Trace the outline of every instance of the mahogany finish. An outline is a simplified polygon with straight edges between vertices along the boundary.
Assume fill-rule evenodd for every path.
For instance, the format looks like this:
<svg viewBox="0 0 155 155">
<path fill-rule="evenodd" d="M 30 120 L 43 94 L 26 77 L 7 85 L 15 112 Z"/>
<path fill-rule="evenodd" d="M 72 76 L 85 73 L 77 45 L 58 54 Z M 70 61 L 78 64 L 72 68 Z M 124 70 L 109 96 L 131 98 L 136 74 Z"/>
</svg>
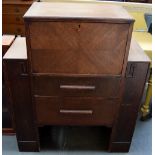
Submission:
<svg viewBox="0 0 155 155">
<path fill-rule="evenodd" d="M 2 133 L 7 135 L 10 134 L 15 134 L 15 132 L 13 128 L 12 115 L 12 109 L 11 107 L 9 98 L 7 92 L 4 75 L 4 69 L 2 66 L 2 93 L 3 91 L 2 96 Z M 13 35 L 3 35 L 2 38 L 2 56 L 4 56 L 4 55 L 7 51 L 15 39 L 15 36 Z"/>
<path fill-rule="evenodd" d="M 132 28 L 134 20 L 129 15 L 123 8 L 115 6 L 108 6 L 113 11 L 109 12 L 106 5 L 71 3 L 34 3 L 26 13 L 24 16 L 26 27 L 26 36 L 28 51 L 28 57 L 31 81 L 31 90 L 32 100 L 35 107 L 36 117 L 36 124 L 41 125 L 104 125 L 112 127 L 120 106 L 122 85 L 122 81 L 125 71 L 131 36 Z"/>
<path fill-rule="evenodd" d="M 118 107 L 119 105 L 117 100 L 113 101 L 114 100 L 106 100 L 102 98 L 80 97 L 51 97 L 35 96 L 36 111 L 37 115 L 37 120 L 38 124 L 47 125 L 97 125 L 101 125 L 112 126 L 113 122 L 117 112 L 118 112 Z"/>
<path fill-rule="evenodd" d="M 134 65 L 134 70 L 131 77 L 128 73 L 127 71 L 126 78 L 124 80 L 124 84 L 125 90 L 124 88 L 124 93 L 122 101 L 117 119 L 115 125 L 113 126 L 110 144 L 109 149 L 109 151 L 114 152 L 128 152 L 129 150 L 132 139 L 133 134 L 136 122 L 139 109 L 140 103 L 145 85 L 147 78 L 149 67 L 149 63 L 145 62 L 130 62 L 132 61 L 128 62 L 127 70 L 131 67 L 131 69 Z"/>
<path fill-rule="evenodd" d="M 34 91 L 34 95 L 47 96 L 58 96 L 63 97 L 67 96 L 90 97 L 102 97 L 108 99 L 118 98 L 119 96 L 120 83 L 121 83 L 120 77 L 107 77 L 103 78 L 97 77 L 71 77 L 45 76 L 35 76 L 33 77 Z"/>
<path fill-rule="evenodd" d="M 11 47 L 8 51 L 3 57 L 4 61 L 4 67 L 6 84 L 8 89 L 8 94 L 9 94 L 12 106 L 15 125 L 16 136 L 17 138 L 19 149 L 21 151 L 38 151 L 39 149 L 39 145 L 37 129 L 35 125 L 34 126 L 33 114 L 33 110 L 31 102 L 30 87 L 29 78 L 27 70 L 27 55 L 25 38 L 23 38 L 17 37 Z M 21 51 L 20 47 L 22 47 Z"/>
<path fill-rule="evenodd" d="M 28 12 L 24 16 L 26 27 L 26 37 L 28 57 L 28 66 L 24 67 L 26 65 L 19 66 L 19 61 L 12 60 L 8 60 L 11 56 L 6 56 L 6 66 L 8 69 L 8 75 L 13 99 L 15 111 L 15 118 L 17 121 L 17 132 L 19 132 L 19 140 L 17 134 L 18 144 L 21 151 L 35 151 L 39 150 L 39 140 L 37 127 L 45 125 L 73 125 L 82 126 L 87 125 L 106 126 L 112 129 L 109 146 L 109 151 L 121 152 L 125 152 L 129 150 L 139 106 L 140 100 L 146 80 L 150 60 L 148 58 L 135 42 L 133 41 L 130 48 L 130 43 L 133 24 L 133 20 L 123 8 L 115 6 L 108 6 L 112 9 L 109 11 L 105 5 L 72 3 L 40 3 L 34 3 Z M 13 73 L 11 64 L 17 65 L 17 72 Z M 25 123 L 29 124 L 30 128 L 24 130 Z M 17 85 L 13 84 L 14 80 L 18 80 Z M 137 53 L 128 55 L 129 48 L 131 53 Z M 23 88 L 20 87 L 24 81 Z M 28 138 L 24 136 L 29 133 Z M 28 120 L 22 122 L 20 120 Z M 19 93 L 19 98 L 16 94 Z M 29 110 L 29 113 L 24 112 Z"/>
<path fill-rule="evenodd" d="M 3 0 L 2 3 L 2 33 L 5 34 L 9 34 L 20 35 L 25 36 L 25 32 L 23 16 L 28 9 L 31 5 L 33 2 L 33 0 L 28 1 L 18 0 Z"/>
<path fill-rule="evenodd" d="M 129 151 L 130 146 L 138 112 L 140 102 L 144 88 L 149 68 L 149 59 L 135 41 L 132 42 L 128 59 L 126 74 L 123 79 L 124 83 L 124 90 L 121 105 L 119 99 L 106 98 L 108 96 L 96 96 L 102 92 L 97 91 L 97 94 L 93 93 L 94 89 L 100 90 L 96 84 L 100 79 L 102 86 L 102 81 L 106 84 L 108 89 L 104 89 L 103 94 L 109 91 L 113 86 L 108 83 L 107 79 L 112 80 L 112 78 L 92 77 L 90 78 L 82 77 L 78 78 L 68 77 L 62 77 L 60 78 L 44 76 L 34 77 L 40 81 L 36 81 L 34 95 L 34 105 L 32 105 L 30 91 L 29 75 L 27 72 L 27 61 L 25 41 L 25 38 L 18 38 L 4 57 L 4 63 L 6 68 L 5 77 L 10 90 L 10 98 L 12 99 L 14 115 L 19 151 L 39 151 L 39 147 L 38 126 L 47 125 L 90 125 L 104 125 L 112 128 L 112 131 L 109 146 L 109 151 L 114 152 L 125 152 Z M 56 92 L 47 90 L 48 86 L 57 90 Z M 19 46 L 24 48 L 19 55 Z M 54 87 L 51 86 L 52 82 L 54 83 Z M 84 81 L 85 85 L 80 86 Z M 65 89 L 61 93 L 61 89 Z M 63 81 L 63 84 L 59 84 Z M 46 92 L 43 92 L 44 88 Z"/>
<path fill-rule="evenodd" d="M 111 13 L 104 4 L 93 4 L 67 3 L 48 3 L 44 2 L 40 3 L 35 2 L 26 13 L 24 16 L 27 31 L 26 32 L 28 47 L 28 55 L 31 61 L 30 66 L 31 73 L 47 74 L 51 74 L 55 73 L 60 75 L 64 73 L 69 75 L 72 74 L 76 74 L 77 76 L 82 74 L 91 75 L 95 74 L 98 75 L 112 75 L 112 76 L 124 74 L 126 65 L 130 42 L 133 23 L 134 21 L 126 11 L 122 8 L 118 6 L 113 6 L 107 5 L 112 9 Z M 95 11 L 91 12 L 93 8 Z M 67 9 L 72 8 L 74 9 Z"/>
<path fill-rule="evenodd" d="M 30 95 L 29 84 L 29 79 L 28 74 L 22 71 L 23 64 L 25 68 L 27 65 L 27 61 L 21 60 L 12 60 L 14 61 L 9 61 L 4 64 L 6 64 L 5 68 L 7 69 L 7 73 L 8 73 L 7 77 L 9 77 L 9 81 L 10 81 L 8 84 L 9 88 L 11 88 L 10 93 L 11 98 L 13 101 L 14 117 L 16 118 L 15 121 L 15 126 L 16 134 L 18 142 L 19 150 L 22 151 L 35 151 L 39 150 L 38 147 L 38 141 L 36 140 L 37 134 L 36 130 L 38 129 L 34 126 L 34 123 L 32 111 L 33 110 L 32 107 Z M 24 149 L 25 147 L 26 149 L 26 150 Z M 16 119 L 19 118 L 21 119 Z"/>
<path fill-rule="evenodd" d="M 128 37 L 129 24 L 124 24 L 92 23 L 70 22 L 34 22 L 29 26 L 30 32 L 31 40 L 30 40 L 32 64 L 32 73 L 54 73 L 83 74 L 102 74 L 119 75 L 121 74 L 124 61 L 124 53 L 126 49 L 126 45 Z M 37 37 L 39 32 L 40 37 Z M 117 62 L 116 58 L 117 56 Z"/>
</svg>

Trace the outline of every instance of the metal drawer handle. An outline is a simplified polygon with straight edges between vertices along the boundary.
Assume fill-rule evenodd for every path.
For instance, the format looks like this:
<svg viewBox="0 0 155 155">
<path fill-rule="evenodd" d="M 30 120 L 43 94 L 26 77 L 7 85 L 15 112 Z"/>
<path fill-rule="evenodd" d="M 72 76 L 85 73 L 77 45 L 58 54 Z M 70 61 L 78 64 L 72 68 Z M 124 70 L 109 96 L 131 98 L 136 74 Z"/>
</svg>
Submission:
<svg viewBox="0 0 155 155">
<path fill-rule="evenodd" d="M 60 85 L 60 88 L 63 89 L 72 89 L 85 90 L 95 90 L 95 86 L 89 86 L 75 85 Z"/>
<path fill-rule="evenodd" d="M 81 114 L 92 115 L 93 113 L 93 111 L 91 110 L 70 110 L 60 109 L 60 113 L 65 114 Z"/>
</svg>

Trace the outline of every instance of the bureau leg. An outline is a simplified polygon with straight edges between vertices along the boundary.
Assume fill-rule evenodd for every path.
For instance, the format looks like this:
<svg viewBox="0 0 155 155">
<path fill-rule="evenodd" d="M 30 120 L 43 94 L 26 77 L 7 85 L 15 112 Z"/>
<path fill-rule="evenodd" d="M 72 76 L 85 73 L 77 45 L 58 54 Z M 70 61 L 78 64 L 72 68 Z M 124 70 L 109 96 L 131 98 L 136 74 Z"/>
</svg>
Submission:
<svg viewBox="0 0 155 155">
<path fill-rule="evenodd" d="M 120 108 L 119 110 L 120 110 L 117 117 L 113 127 L 112 130 L 109 146 L 109 151 L 112 152 L 128 152 L 130 148 L 131 143 L 134 130 L 135 127 L 140 105 L 143 92 L 147 78 L 147 76 L 149 68 L 149 64 L 141 63 L 136 63 L 135 61 L 134 67 L 135 65 L 135 69 L 133 73 L 132 77 L 126 74 L 126 77 L 124 79 L 124 87 L 123 96 Z M 131 64 L 130 61 L 129 63 L 128 61 L 127 68 L 129 68 Z"/>
<path fill-rule="evenodd" d="M 39 145 L 37 141 L 18 141 L 18 147 L 20 152 L 39 152 Z"/>
<path fill-rule="evenodd" d="M 8 90 L 8 93 L 13 113 L 13 116 L 15 124 L 15 128 L 16 136 L 18 144 L 19 151 L 30 152 L 39 151 L 39 140 L 38 131 L 37 127 L 34 122 L 34 112 L 31 100 L 30 86 L 29 77 L 27 73 L 23 74 L 22 69 L 23 65 L 26 66 L 27 62 L 23 60 L 18 61 L 14 60 L 10 61 L 9 60 L 5 60 L 3 64 L 5 68 L 5 78 Z"/>
<path fill-rule="evenodd" d="M 127 152 L 129 151 L 132 138 L 136 122 L 137 115 L 138 111 L 131 106 L 127 106 L 121 105 L 120 110 L 120 112 L 116 123 L 112 129 L 111 138 L 109 146 L 109 151 L 112 152 Z"/>
</svg>

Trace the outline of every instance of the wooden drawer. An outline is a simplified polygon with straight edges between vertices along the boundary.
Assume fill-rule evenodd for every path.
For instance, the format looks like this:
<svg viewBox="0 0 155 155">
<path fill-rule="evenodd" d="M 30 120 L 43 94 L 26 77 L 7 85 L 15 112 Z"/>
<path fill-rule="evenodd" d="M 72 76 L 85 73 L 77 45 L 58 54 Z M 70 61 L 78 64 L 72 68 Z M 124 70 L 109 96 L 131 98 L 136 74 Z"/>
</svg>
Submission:
<svg viewBox="0 0 155 155">
<path fill-rule="evenodd" d="M 106 77 L 102 78 L 84 77 L 59 77 L 41 76 L 34 76 L 33 79 L 34 94 L 36 95 L 49 96 L 92 96 L 96 97 L 96 96 L 100 97 L 109 98 L 118 98 L 119 96 L 121 78 L 117 77 Z"/>
<path fill-rule="evenodd" d="M 29 26 L 31 39 L 30 40 L 31 53 L 32 61 L 32 72 L 37 73 L 59 73 L 82 74 L 102 74 L 119 75 L 122 73 L 122 69 L 124 61 L 124 56 L 126 49 L 127 40 L 129 27 L 129 24 L 102 23 L 95 23 L 61 22 L 32 22 Z"/>
<path fill-rule="evenodd" d="M 24 24 L 23 15 L 24 14 L 3 14 L 2 17 L 2 23 L 9 24 Z"/>
<path fill-rule="evenodd" d="M 35 100 L 36 112 L 37 118 L 37 122 L 38 124 L 55 125 L 53 124 L 60 125 L 103 125 L 112 126 L 114 120 L 117 112 L 118 110 L 119 105 L 117 101 L 109 100 L 105 100 L 101 98 L 88 98 L 66 97 L 62 98 L 56 97 L 37 97 L 33 100 Z"/>
<path fill-rule="evenodd" d="M 24 37 L 25 33 L 25 26 L 21 24 L 22 25 L 18 24 L 3 24 L 2 26 L 2 30 L 3 34 L 10 34 L 19 35 L 23 35 Z"/>
<path fill-rule="evenodd" d="M 28 9 L 30 6 L 31 5 L 24 5 L 12 4 L 8 5 L 10 4 L 6 4 L 2 6 L 2 12 L 5 14 L 25 14 L 25 13 Z"/>
</svg>

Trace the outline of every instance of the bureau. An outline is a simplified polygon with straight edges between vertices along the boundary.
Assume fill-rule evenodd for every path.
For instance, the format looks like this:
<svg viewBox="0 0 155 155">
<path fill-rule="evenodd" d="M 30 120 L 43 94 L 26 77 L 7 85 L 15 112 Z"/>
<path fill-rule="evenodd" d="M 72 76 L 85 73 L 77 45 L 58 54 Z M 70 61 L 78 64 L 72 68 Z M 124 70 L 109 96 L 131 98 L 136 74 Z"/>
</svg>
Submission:
<svg viewBox="0 0 155 155">
<path fill-rule="evenodd" d="M 127 152 L 130 146 L 133 133 L 139 105 L 146 79 L 150 61 L 137 44 L 133 41 L 130 49 L 130 43 L 133 24 L 134 21 L 123 8 L 115 6 L 107 5 L 71 3 L 45 3 L 34 3 L 24 16 L 26 28 L 26 34 L 27 52 L 24 38 L 18 38 L 4 57 L 5 66 L 7 70 L 6 76 L 10 90 L 10 95 L 12 99 L 13 103 L 14 114 L 16 119 L 16 126 L 18 145 L 20 151 L 39 151 L 39 142 L 38 127 L 46 125 L 87 126 L 106 126 L 112 129 L 108 150 L 112 152 Z M 17 48 L 17 44 L 21 44 L 21 49 Z M 131 54 L 128 57 L 129 49 Z M 12 70 L 16 67 L 16 71 Z"/>
<path fill-rule="evenodd" d="M 32 7 L 27 11 L 24 17 L 26 28 L 26 35 L 28 52 L 29 68 L 29 73 L 31 82 L 32 98 L 36 111 L 36 123 L 39 125 L 49 125 L 53 124 L 60 125 L 105 125 L 112 127 L 120 104 L 122 84 L 122 77 L 124 77 L 129 49 L 132 30 L 134 20 L 128 14 L 123 8 L 117 6 L 97 4 L 63 3 L 33 3 Z"/>
<path fill-rule="evenodd" d="M 9 94 L 12 101 L 10 106 L 13 112 L 16 133 L 18 145 L 20 151 L 40 151 L 38 129 L 39 126 L 35 120 L 36 114 L 34 117 L 35 109 L 32 105 L 31 101 L 30 88 L 30 78 L 27 71 L 28 67 L 26 44 L 25 38 L 18 37 L 3 58 L 5 70 L 5 77 L 7 88 L 9 88 Z M 112 152 L 125 152 L 129 151 L 130 146 L 132 139 L 133 134 L 137 116 L 140 103 L 148 73 L 150 60 L 149 59 L 142 50 L 137 43 L 133 40 L 131 44 L 130 50 L 128 58 L 126 74 L 124 78 L 124 89 L 121 103 L 118 115 L 115 119 L 115 123 L 111 126 L 112 130 L 108 150 Z M 43 122 L 45 124 L 55 124 L 61 121 L 61 124 L 67 124 L 71 125 L 69 121 L 75 124 L 72 120 L 70 120 L 63 115 L 64 120 L 60 119 L 60 115 L 56 113 L 52 116 L 51 111 L 50 98 L 48 104 L 45 100 L 44 103 L 46 105 L 42 105 L 44 99 L 38 98 L 38 107 L 42 113 L 46 108 L 46 114 L 39 116 L 39 123 Z M 76 124 L 84 125 L 89 124 L 93 124 L 100 123 L 100 124 L 105 123 L 106 119 L 103 119 L 102 123 L 101 122 L 101 117 L 98 121 L 96 115 L 96 122 L 86 121 L 82 120 L 82 118 L 76 120 Z M 92 111 L 77 111 L 76 112 L 91 116 Z M 75 111 L 70 111 L 70 117 L 75 120 Z M 108 111 L 103 108 L 108 104 L 103 105 L 99 104 L 100 108 L 102 107 L 102 111 L 105 113 Z M 111 108 L 109 112 L 116 111 L 112 106 L 112 101 L 109 101 Z M 91 103 L 86 102 L 85 108 L 90 108 Z M 110 118 L 108 118 L 107 122 L 111 121 L 112 115 L 110 115 Z M 104 114 L 100 114 L 100 117 L 107 116 Z M 94 106 L 95 110 L 101 110 Z M 49 118 L 55 118 L 55 122 Z M 81 117 L 79 113 L 77 117 Z M 85 119 L 89 119 L 87 115 Z M 71 99 L 70 105 L 73 101 Z M 79 99 L 75 102 L 78 103 Z M 66 114 L 69 111 L 65 111 Z M 79 106 L 83 109 L 84 107 Z M 71 112 L 73 113 L 71 116 Z"/>
<path fill-rule="evenodd" d="M 2 33 L 5 34 L 9 34 L 20 35 L 25 36 L 25 29 L 24 25 L 23 16 L 28 9 L 30 7 L 33 2 L 34 1 L 30 1 L 14 0 L 3 0 L 2 3 Z"/>
</svg>

